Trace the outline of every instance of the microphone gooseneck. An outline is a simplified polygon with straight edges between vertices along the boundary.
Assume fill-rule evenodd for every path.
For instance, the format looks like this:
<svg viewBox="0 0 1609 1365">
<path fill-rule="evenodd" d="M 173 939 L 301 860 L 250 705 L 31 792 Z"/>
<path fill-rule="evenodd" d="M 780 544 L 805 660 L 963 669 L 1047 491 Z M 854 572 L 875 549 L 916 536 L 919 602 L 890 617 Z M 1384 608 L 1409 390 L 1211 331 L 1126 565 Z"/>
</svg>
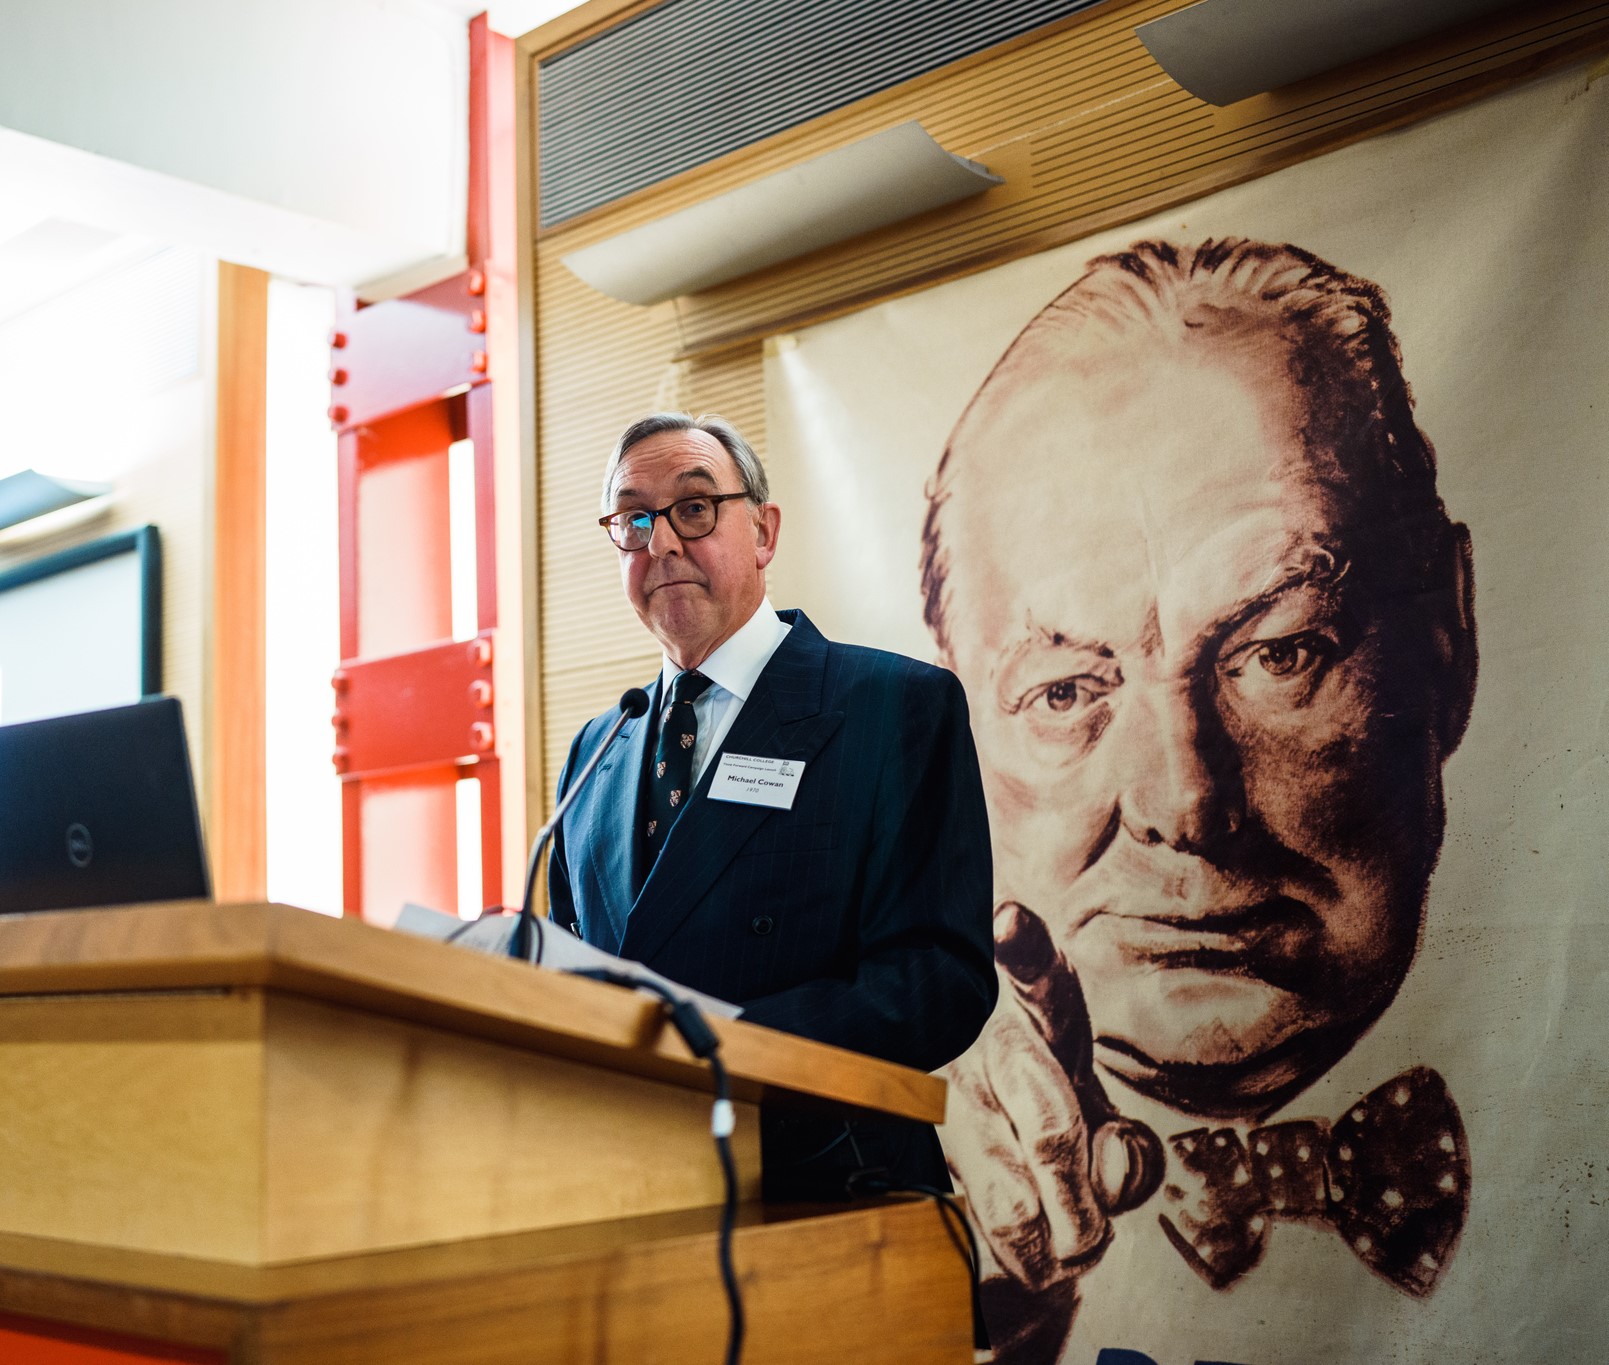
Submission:
<svg viewBox="0 0 1609 1365">
<path fill-rule="evenodd" d="M 530 852 L 518 922 L 510 941 L 509 955 L 529 961 L 535 960 L 531 950 L 532 939 L 540 935 L 533 909 L 534 886 L 542 854 L 563 817 L 591 777 L 603 756 L 620 732 L 627 720 L 645 714 L 649 706 L 649 696 L 643 688 L 632 687 L 619 698 L 619 711 L 603 741 L 569 787 L 550 820 L 538 831 Z"/>
</svg>

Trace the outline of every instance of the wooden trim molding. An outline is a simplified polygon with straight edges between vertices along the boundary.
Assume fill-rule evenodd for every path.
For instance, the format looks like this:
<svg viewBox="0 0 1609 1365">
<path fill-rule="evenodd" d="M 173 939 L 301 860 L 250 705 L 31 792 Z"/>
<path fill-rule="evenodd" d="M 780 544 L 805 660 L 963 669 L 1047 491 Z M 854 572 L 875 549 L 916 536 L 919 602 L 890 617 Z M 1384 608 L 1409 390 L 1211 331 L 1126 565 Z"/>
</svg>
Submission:
<svg viewBox="0 0 1609 1365">
<path fill-rule="evenodd" d="M 221 900 L 254 900 L 266 896 L 266 401 L 268 274 L 222 261 L 218 268 L 216 420 L 211 648 L 211 725 L 208 838 L 216 896 Z"/>
</svg>

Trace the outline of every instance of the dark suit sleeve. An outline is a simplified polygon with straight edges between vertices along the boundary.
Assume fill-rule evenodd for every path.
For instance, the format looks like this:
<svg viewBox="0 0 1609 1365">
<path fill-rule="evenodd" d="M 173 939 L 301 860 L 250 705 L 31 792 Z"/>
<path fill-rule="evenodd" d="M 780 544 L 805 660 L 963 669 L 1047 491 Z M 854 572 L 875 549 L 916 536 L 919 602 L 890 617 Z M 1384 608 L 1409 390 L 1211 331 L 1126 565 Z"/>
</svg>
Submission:
<svg viewBox="0 0 1609 1365">
<path fill-rule="evenodd" d="M 949 672 L 915 666 L 895 676 L 880 702 L 880 722 L 856 736 L 868 749 L 858 765 L 874 788 L 869 826 L 857 847 L 842 852 L 865 860 L 856 916 L 856 965 L 852 979 L 822 978 L 745 1003 L 744 1019 L 929 1071 L 957 1057 L 979 1035 L 997 994 L 991 925 L 992 863 L 981 778 L 963 690 Z"/>
</svg>

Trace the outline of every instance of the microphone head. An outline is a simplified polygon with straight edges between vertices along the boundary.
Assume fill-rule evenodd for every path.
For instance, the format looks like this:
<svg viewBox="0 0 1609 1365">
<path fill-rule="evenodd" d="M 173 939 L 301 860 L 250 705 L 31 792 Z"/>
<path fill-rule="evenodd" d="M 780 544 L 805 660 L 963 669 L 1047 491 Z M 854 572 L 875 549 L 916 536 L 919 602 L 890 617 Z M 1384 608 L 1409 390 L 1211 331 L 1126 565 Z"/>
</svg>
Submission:
<svg viewBox="0 0 1609 1365">
<path fill-rule="evenodd" d="M 645 714 L 649 707 L 649 698 L 645 690 L 636 686 L 627 690 L 622 696 L 619 703 L 620 710 L 630 717 L 637 717 Z"/>
</svg>

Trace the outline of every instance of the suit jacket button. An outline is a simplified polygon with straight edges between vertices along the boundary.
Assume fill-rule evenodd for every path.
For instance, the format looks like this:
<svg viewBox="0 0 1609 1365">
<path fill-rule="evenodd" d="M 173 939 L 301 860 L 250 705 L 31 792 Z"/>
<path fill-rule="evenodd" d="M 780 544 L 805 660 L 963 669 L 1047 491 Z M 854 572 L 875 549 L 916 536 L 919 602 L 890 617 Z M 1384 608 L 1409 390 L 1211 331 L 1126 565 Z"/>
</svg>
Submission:
<svg viewBox="0 0 1609 1365">
<path fill-rule="evenodd" d="M 766 936 L 772 932 L 774 925 L 773 919 L 769 916 L 761 915 L 751 920 L 751 931 L 758 936 Z"/>
</svg>

